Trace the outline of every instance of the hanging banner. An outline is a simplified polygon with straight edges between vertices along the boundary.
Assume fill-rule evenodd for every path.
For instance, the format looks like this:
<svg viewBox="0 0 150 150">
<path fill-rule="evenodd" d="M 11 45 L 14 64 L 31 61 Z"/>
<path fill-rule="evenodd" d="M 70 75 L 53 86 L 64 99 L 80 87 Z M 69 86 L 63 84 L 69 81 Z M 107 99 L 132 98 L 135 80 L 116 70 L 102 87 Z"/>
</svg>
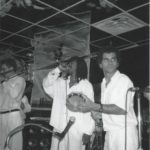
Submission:
<svg viewBox="0 0 150 150">
<path fill-rule="evenodd" d="M 61 58 L 66 59 L 67 59 L 73 56 L 82 56 L 89 55 L 90 53 L 89 47 L 90 33 L 90 28 L 88 25 L 76 20 L 77 21 L 68 22 L 55 26 L 53 26 L 49 27 L 50 31 L 48 32 L 43 33 L 39 33 L 34 36 L 34 40 L 31 43 L 35 50 L 34 54 L 33 83 L 34 83 L 31 97 L 31 101 L 32 107 L 36 106 L 37 107 L 51 107 L 52 100 L 53 99 L 46 95 L 43 89 L 42 84 L 43 79 L 53 67 L 55 67 L 57 60 L 61 53 Z M 82 20 L 90 23 L 90 14 L 89 12 L 85 12 L 83 13 L 77 14 L 78 18 L 82 19 Z M 90 60 L 86 59 L 87 64 L 89 69 Z"/>
</svg>

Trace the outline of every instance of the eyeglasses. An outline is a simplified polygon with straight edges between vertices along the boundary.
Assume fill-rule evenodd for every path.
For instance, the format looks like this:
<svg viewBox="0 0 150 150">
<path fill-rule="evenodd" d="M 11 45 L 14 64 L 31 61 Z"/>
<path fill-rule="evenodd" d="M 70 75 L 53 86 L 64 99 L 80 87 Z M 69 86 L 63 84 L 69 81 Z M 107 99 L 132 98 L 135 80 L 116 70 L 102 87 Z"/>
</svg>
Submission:
<svg viewBox="0 0 150 150">
<path fill-rule="evenodd" d="M 117 58 L 115 57 L 110 59 L 108 58 L 104 58 L 101 60 L 105 63 L 112 62 L 117 62 Z"/>
</svg>

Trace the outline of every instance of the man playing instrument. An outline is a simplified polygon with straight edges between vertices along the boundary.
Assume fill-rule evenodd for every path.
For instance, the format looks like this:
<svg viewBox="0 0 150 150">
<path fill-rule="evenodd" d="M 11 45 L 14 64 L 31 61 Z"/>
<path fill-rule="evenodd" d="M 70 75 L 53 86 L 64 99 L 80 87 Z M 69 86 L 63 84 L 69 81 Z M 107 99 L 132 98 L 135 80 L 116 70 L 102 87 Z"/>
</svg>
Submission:
<svg viewBox="0 0 150 150">
<path fill-rule="evenodd" d="M 2 60 L 0 66 L 1 77 L 0 92 L 0 150 L 4 150 L 4 146 L 6 138 L 10 131 L 11 131 L 18 126 L 23 124 L 23 120 L 21 116 L 20 106 L 21 104 L 21 100 L 25 89 L 26 83 L 24 78 L 20 76 L 17 75 L 17 65 L 15 60 L 11 58 L 7 58 L 7 59 Z M 22 150 L 22 132 L 19 132 L 12 137 L 10 141 L 10 145 L 9 146 L 11 150 Z"/>
<path fill-rule="evenodd" d="M 52 137 L 52 139 L 51 150 L 85 150 L 85 146 L 82 142 L 82 139 L 83 135 L 91 135 L 94 129 L 94 121 L 91 116 L 91 113 L 73 112 L 67 109 L 66 104 L 66 100 L 67 96 L 71 93 L 83 93 L 93 101 L 94 101 L 94 96 L 93 89 L 91 84 L 87 79 L 87 66 L 85 62 L 82 58 L 76 57 L 74 57 L 69 60 L 60 64 L 59 67 L 56 68 L 50 71 L 47 76 L 43 81 L 43 85 L 45 92 L 53 98 L 53 102 L 50 121 L 50 125 L 54 127 L 54 130 L 58 132 L 62 132 L 67 124 L 68 121 L 71 116 L 75 116 L 75 122 L 71 127 L 65 137 L 59 142 L 57 138 L 56 137 Z M 67 73 L 68 77 L 65 77 Z"/>
<path fill-rule="evenodd" d="M 86 103 L 82 103 L 82 105 L 78 106 L 78 111 L 76 107 L 76 111 L 85 112 L 97 111 L 101 114 L 102 112 L 102 118 L 104 131 L 106 131 L 105 137 L 104 150 L 137 150 L 138 148 L 138 142 L 137 125 L 137 121 L 134 110 L 133 103 L 133 99 L 134 93 L 129 90 L 133 85 L 132 81 L 129 78 L 129 77 L 124 74 L 120 73 L 117 69 L 119 66 L 119 55 L 118 50 L 110 48 L 112 49 L 107 49 L 104 51 L 102 53 L 99 60 L 99 67 L 103 70 L 104 76 L 104 78 L 101 85 L 101 104 L 97 104 L 92 102 L 85 96 L 83 97 L 86 99 Z M 92 115 L 95 119 L 99 116 Z"/>
</svg>

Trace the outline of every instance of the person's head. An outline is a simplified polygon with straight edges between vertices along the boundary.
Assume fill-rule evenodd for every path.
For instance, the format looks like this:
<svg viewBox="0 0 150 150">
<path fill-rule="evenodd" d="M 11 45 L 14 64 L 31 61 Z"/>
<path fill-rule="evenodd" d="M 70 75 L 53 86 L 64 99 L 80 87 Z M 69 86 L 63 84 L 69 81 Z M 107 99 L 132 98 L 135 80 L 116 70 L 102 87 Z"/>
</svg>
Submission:
<svg viewBox="0 0 150 150">
<path fill-rule="evenodd" d="M 84 59 L 77 56 L 76 56 L 72 57 L 72 58 L 68 60 L 69 70 L 69 74 L 71 75 L 75 74 L 77 79 L 77 83 L 78 82 L 83 79 L 86 79 L 87 77 L 88 72 L 87 65 Z"/>
<path fill-rule="evenodd" d="M 12 73 L 16 73 L 17 69 L 17 65 L 15 60 L 12 58 L 7 58 L 3 60 L 2 60 L 0 65 L 0 69 L 1 71 L 0 72 L 3 73 L 9 74 Z"/>
<path fill-rule="evenodd" d="M 99 57 L 99 66 L 103 71 L 105 73 L 114 73 L 117 69 L 119 66 L 120 60 L 120 56 L 118 50 L 117 50 L 114 48 L 108 48 L 110 49 L 106 49 L 102 51 L 100 56 Z"/>
</svg>

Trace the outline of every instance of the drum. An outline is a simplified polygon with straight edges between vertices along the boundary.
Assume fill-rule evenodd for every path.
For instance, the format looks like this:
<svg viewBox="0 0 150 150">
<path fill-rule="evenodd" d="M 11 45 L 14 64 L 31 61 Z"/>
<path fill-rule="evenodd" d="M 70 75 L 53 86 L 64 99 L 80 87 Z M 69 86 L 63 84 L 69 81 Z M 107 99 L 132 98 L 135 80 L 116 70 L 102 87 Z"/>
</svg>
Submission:
<svg viewBox="0 0 150 150">
<path fill-rule="evenodd" d="M 81 106 L 84 102 L 85 104 L 86 100 L 81 93 L 73 93 L 69 94 L 66 101 L 66 105 L 69 110 L 74 112 L 78 112 L 79 110 L 79 106 Z"/>
</svg>

